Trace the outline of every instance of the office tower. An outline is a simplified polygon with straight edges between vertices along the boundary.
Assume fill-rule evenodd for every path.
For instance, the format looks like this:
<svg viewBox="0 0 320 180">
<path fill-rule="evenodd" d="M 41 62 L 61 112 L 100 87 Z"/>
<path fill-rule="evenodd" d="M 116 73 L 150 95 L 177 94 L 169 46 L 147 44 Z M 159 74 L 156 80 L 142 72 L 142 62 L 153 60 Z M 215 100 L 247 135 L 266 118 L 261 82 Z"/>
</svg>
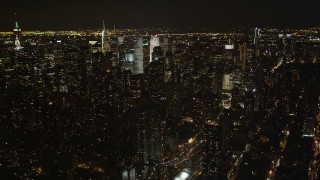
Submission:
<svg viewBox="0 0 320 180">
<path fill-rule="evenodd" d="M 260 36 L 260 29 L 256 28 L 255 27 L 254 34 L 254 45 L 258 45 L 259 44 Z"/>
<path fill-rule="evenodd" d="M 160 46 L 155 46 L 157 47 L 154 47 L 152 54 L 152 61 L 158 61 L 163 58 L 163 52 Z"/>
<path fill-rule="evenodd" d="M 213 101 L 214 97 L 210 90 L 206 90 L 205 91 L 201 91 L 194 95 L 192 99 L 193 108 L 192 109 L 193 118 L 195 122 L 195 123 L 202 124 L 207 121 L 210 120 L 214 119 L 213 110 L 214 110 L 214 106 Z"/>
<path fill-rule="evenodd" d="M 182 100 L 183 100 L 184 96 L 184 91 L 183 87 L 179 84 L 172 84 L 167 86 L 164 92 L 167 100 L 167 110 L 166 115 L 169 117 L 178 118 L 182 117 L 184 109 L 184 104 Z"/>
<path fill-rule="evenodd" d="M 287 79 L 284 83 L 285 85 L 283 92 L 284 96 L 282 97 L 283 105 L 285 109 L 283 111 L 293 115 L 297 115 L 297 120 L 295 124 L 297 131 L 297 136 L 314 136 L 315 132 L 316 122 L 316 114 L 318 113 L 319 101 L 319 91 L 320 87 L 318 82 L 320 81 L 320 64 L 301 64 L 291 63 L 287 65 L 285 72 Z M 296 94 L 300 94 L 298 99 Z"/>
<path fill-rule="evenodd" d="M 119 67 L 124 68 L 125 59 L 126 57 L 125 58 L 126 54 L 126 45 L 124 44 L 119 44 L 117 51 L 117 57 L 119 61 Z"/>
<path fill-rule="evenodd" d="M 283 54 L 284 48 L 284 43 L 285 39 L 284 36 L 285 38 L 284 34 L 278 34 L 278 43 L 277 41 L 278 45 L 277 43 L 278 51 L 279 53 Z"/>
<path fill-rule="evenodd" d="M 118 36 L 118 43 L 119 45 L 124 44 L 125 40 L 124 42 L 124 36 Z"/>
<path fill-rule="evenodd" d="M 214 95 L 214 105 L 215 113 L 219 114 L 220 112 L 222 97 L 223 76 L 224 72 L 224 68 L 223 55 L 219 54 L 218 54 L 213 57 L 214 61 L 213 68 L 213 72 L 212 87 L 212 91 Z"/>
<path fill-rule="evenodd" d="M 148 90 L 151 95 L 151 96 L 155 97 L 159 96 L 163 93 L 164 83 L 164 64 L 163 60 L 158 60 L 160 61 L 155 61 L 150 63 L 147 68 L 147 73 L 146 71 L 148 82 Z"/>
<path fill-rule="evenodd" d="M 103 29 L 101 33 L 101 45 L 100 43 L 92 42 L 94 44 L 91 46 L 92 58 L 91 62 L 92 66 L 92 74 L 98 74 L 103 75 L 100 73 L 107 73 L 112 71 L 113 63 L 112 65 L 113 54 L 111 50 L 111 47 L 109 42 L 110 40 L 109 34 L 108 30 L 105 29 L 105 25 L 103 20 Z"/>
<path fill-rule="evenodd" d="M 81 57 L 81 56 L 85 56 L 81 54 L 81 50 L 76 49 L 71 49 L 66 52 L 64 52 L 63 63 L 63 72 L 65 75 L 66 79 L 66 85 L 69 92 L 72 92 L 80 95 L 84 89 L 80 88 L 81 87 L 81 83 L 85 83 L 86 75 L 86 70 L 85 57 Z M 84 47 L 82 50 L 86 51 Z"/>
<path fill-rule="evenodd" d="M 278 37 L 278 53 L 279 61 L 282 60 L 284 60 L 284 62 L 288 63 L 292 61 L 292 53 L 293 49 L 292 44 L 292 34 L 279 34 Z"/>
<path fill-rule="evenodd" d="M 286 53 L 285 50 L 286 52 L 285 43 L 286 45 L 285 41 L 286 37 L 285 39 L 285 34 L 279 34 L 278 37 L 278 45 L 277 43 L 278 47 L 277 58 L 277 63 L 280 64 L 281 64 L 286 61 L 286 57 L 285 56 Z"/>
<path fill-rule="evenodd" d="M 221 164 L 222 160 L 221 149 L 221 134 L 222 136 L 221 130 L 221 126 L 212 122 L 208 122 L 203 126 L 204 140 L 202 156 L 202 160 L 201 164 L 202 168 L 202 179 L 219 179 L 221 171 Z"/>
<path fill-rule="evenodd" d="M 150 54 L 150 62 L 154 61 L 153 60 L 152 58 L 152 54 L 153 52 L 155 47 L 160 46 L 160 40 L 158 36 L 151 36 L 150 41 L 150 51 L 149 56 Z"/>
<path fill-rule="evenodd" d="M 254 37 L 253 41 L 254 49 L 254 61 L 256 64 L 257 60 L 257 59 L 259 55 L 259 49 L 260 33 L 260 29 L 256 28 L 254 30 Z"/>
<path fill-rule="evenodd" d="M 163 42 L 161 42 L 161 48 L 163 53 L 165 68 L 165 82 L 172 80 L 173 61 L 172 43 L 172 39 L 170 38 L 163 38 Z"/>
<path fill-rule="evenodd" d="M 269 92 L 270 94 L 269 90 L 270 92 L 270 87 L 266 82 L 262 82 L 260 85 L 259 90 L 259 96 L 258 94 L 259 102 L 259 110 L 264 111 L 267 107 L 267 106 L 270 101 Z"/>
<path fill-rule="evenodd" d="M 110 47 L 111 51 L 116 52 L 119 45 L 122 44 L 123 44 L 123 42 L 119 42 L 119 40 L 123 40 L 121 38 L 119 39 L 118 35 L 116 33 L 115 25 L 114 25 L 113 29 L 110 33 L 109 31 L 109 37 L 110 35 L 109 39 Z"/>
<path fill-rule="evenodd" d="M 240 94 L 239 89 L 240 88 L 236 87 L 234 88 L 233 88 L 231 93 L 232 97 L 231 102 L 231 106 L 234 110 L 235 109 L 239 107 L 240 99 Z"/>
<path fill-rule="evenodd" d="M 228 91 L 231 91 L 234 87 L 233 78 L 231 73 L 226 73 L 223 75 L 222 86 L 222 90 L 230 92 Z"/>
<path fill-rule="evenodd" d="M 252 70 L 254 69 L 248 68 L 247 68 L 244 74 L 244 78 L 245 80 L 244 84 L 246 92 L 247 91 L 256 91 L 256 86 L 257 88 L 256 81 L 256 75 L 254 71 Z"/>
<path fill-rule="evenodd" d="M 103 29 L 101 33 L 102 38 L 101 40 L 101 44 L 102 52 L 105 56 L 107 52 L 111 51 L 111 49 L 110 45 L 108 41 L 109 39 L 108 40 L 109 36 L 109 31 L 105 29 L 105 23 L 103 19 Z"/>
<path fill-rule="evenodd" d="M 165 82 L 167 82 L 171 81 L 176 82 L 173 80 L 175 80 L 173 75 L 174 73 L 174 56 L 172 52 L 168 51 L 166 54 L 165 59 Z"/>
<path fill-rule="evenodd" d="M 235 58 L 234 55 L 234 44 L 230 38 L 228 44 L 225 45 L 225 57 L 224 57 L 226 62 L 225 63 L 227 67 L 231 67 L 234 63 Z"/>
<path fill-rule="evenodd" d="M 129 135 L 127 138 L 126 151 L 128 154 L 127 158 L 127 163 L 131 163 L 130 159 L 133 159 L 135 163 L 134 165 L 136 168 L 136 179 L 142 179 L 143 174 L 142 171 L 146 170 L 146 166 L 152 166 L 153 162 L 158 161 L 162 155 L 163 134 L 163 130 L 162 115 L 161 116 L 162 109 L 161 105 L 155 101 L 148 97 L 142 97 L 138 99 L 138 100 L 135 108 L 131 109 L 128 113 L 126 121 L 127 130 Z"/>
<path fill-rule="evenodd" d="M 113 54 L 110 50 L 109 52 L 107 52 L 104 56 L 102 60 L 103 60 L 102 62 L 103 66 L 101 67 L 103 67 L 103 71 L 104 73 L 108 73 L 112 72 L 113 67 L 112 64 L 113 66 L 112 62 Z"/>
<path fill-rule="evenodd" d="M 130 70 L 133 74 L 135 71 L 135 64 L 136 66 L 135 59 L 135 52 L 132 50 L 128 50 L 130 51 L 125 52 L 125 58 L 123 64 L 124 70 Z"/>
<path fill-rule="evenodd" d="M 254 95 L 252 91 L 247 91 L 245 95 L 246 98 L 244 104 L 246 116 L 249 117 L 254 111 Z"/>
<path fill-rule="evenodd" d="M 219 54 L 216 55 L 215 54 L 213 58 L 214 62 L 213 67 L 215 74 L 213 78 L 213 93 L 216 94 L 221 94 L 222 90 L 223 82 L 224 66 L 223 59 L 223 55 Z"/>
<path fill-rule="evenodd" d="M 171 72 L 171 78 L 173 83 L 180 84 L 182 81 L 180 66 L 180 61 L 182 57 L 182 54 L 180 53 L 176 53 L 170 57 L 172 61 L 170 64 L 171 68 L 170 66 Z"/>
<path fill-rule="evenodd" d="M 19 26 L 19 24 L 17 20 L 16 13 L 15 14 L 15 20 L 16 18 L 15 24 L 15 28 L 13 29 L 13 33 L 15 37 L 14 46 L 15 44 L 14 50 L 17 51 L 21 51 L 19 50 L 23 49 L 23 46 L 22 48 L 19 38 L 21 34 L 21 30 Z"/>
<path fill-rule="evenodd" d="M 123 171 L 122 174 L 122 180 L 136 180 L 137 176 L 136 178 L 136 169 L 133 167 L 131 170 L 130 168 Z"/>
<path fill-rule="evenodd" d="M 151 55 L 150 54 L 150 38 L 148 37 L 143 37 L 143 65 L 144 71 L 146 70 L 148 65 L 150 62 Z"/>
<path fill-rule="evenodd" d="M 172 46 L 169 38 L 162 38 L 160 41 L 161 47 L 163 51 L 165 57 L 166 55 L 168 54 L 166 53 L 171 51 L 172 53 Z"/>
<path fill-rule="evenodd" d="M 244 69 L 245 69 L 247 61 L 246 57 L 247 55 L 247 51 L 246 53 L 247 49 L 247 45 L 245 44 L 241 44 L 239 45 L 240 55 L 240 63 L 243 68 Z"/>
<path fill-rule="evenodd" d="M 220 123 L 221 121 L 222 133 L 222 151 L 222 155 L 226 156 L 230 153 L 231 149 L 231 145 L 232 131 L 232 127 L 233 121 L 232 123 L 233 117 L 233 111 L 228 109 L 224 109 L 223 112 L 223 113 L 220 118 L 221 118 Z"/>
<path fill-rule="evenodd" d="M 98 76 L 102 74 L 102 70 L 101 63 L 103 57 L 103 53 L 101 52 L 95 52 L 97 53 L 93 53 L 92 56 L 91 64 L 92 68 L 92 75 L 94 76 Z"/>
<path fill-rule="evenodd" d="M 133 98 L 137 99 L 137 98 L 141 97 L 141 95 L 145 94 L 146 89 L 145 88 L 147 85 L 145 78 L 146 80 L 146 78 L 144 74 L 138 74 L 136 75 L 131 75 L 130 78 L 130 83 L 129 90 L 133 97 Z"/>
<path fill-rule="evenodd" d="M 88 94 L 88 71 L 87 64 L 91 65 L 90 64 L 92 63 L 87 63 L 91 61 L 91 57 L 90 46 L 81 46 L 80 49 L 79 67 L 79 73 L 80 89 L 80 93 L 83 97 L 84 96 Z M 89 70 L 91 71 L 91 66 Z"/>
<path fill-rule="evenodd" d="M 143 39 L 141 36 L 134 46 L 134 62 L 135 60 L 134 72 L 132 73 L 136 74 L 140 74 L 144 73 L 144 69 L 142 68 L 144 68 L 143 55 L 144 55 L 143 48 Z"/>
</svg>

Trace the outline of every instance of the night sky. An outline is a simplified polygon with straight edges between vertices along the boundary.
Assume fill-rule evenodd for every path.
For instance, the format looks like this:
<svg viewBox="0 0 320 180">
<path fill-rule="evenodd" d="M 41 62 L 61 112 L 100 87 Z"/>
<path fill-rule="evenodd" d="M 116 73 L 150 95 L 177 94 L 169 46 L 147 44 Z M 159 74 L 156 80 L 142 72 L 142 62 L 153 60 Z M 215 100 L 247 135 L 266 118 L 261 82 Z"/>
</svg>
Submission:
<svg viewBox="0 0 320 180">
<path fill-rule="evenodd" d="M 263 27 L 267 26 L 284 27 L 307 27 L 320 25 L 320 12 L 317 1 L 307 0 L 292 1 L 288 0 L 255 1 L 241 0 L 177 0 L 85 0 L 48 0 L 1 0 L 0 11 L 0 31 L 11 31 L 14 25 L 14 18 L 13 13 L 17 11 L 22 30 L 69 30 L 83 28 L 97 28 L 101 27 L 101 21 L 105 18 L 107 27 L 113 27 L 114 24 L 119 27 L 137 28 L 140 27 L 176 27 L 180 28 L 191 27 L 204 27 L 208 28 L 223 27 L 251 27 L 256 26 Z"/>
</svg>

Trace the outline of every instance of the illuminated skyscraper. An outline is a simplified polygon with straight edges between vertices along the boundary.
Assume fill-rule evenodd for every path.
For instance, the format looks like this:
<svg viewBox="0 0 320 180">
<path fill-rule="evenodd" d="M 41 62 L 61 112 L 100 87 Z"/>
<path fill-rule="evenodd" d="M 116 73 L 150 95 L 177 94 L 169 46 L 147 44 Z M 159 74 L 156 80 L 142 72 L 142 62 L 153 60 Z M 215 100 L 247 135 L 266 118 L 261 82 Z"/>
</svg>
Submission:
<svg viewBox="0 0 320 180">
<path fill-rule="evenodd" d="M 16 17 L 16 12 L 15 14 L 15 20 L 16 18 L 15 23 L 15 28 L 13 30 L 13 34 L 15 35 L 15 39 L 14 46 L 15 44 L 14 50 L 17 51 L 21 50 L 23 47 L 22 47 L 20 42 L 19 37 L 21 34 L 21 30 L 19 26 L 19 24 Z"/>
<path fill-rule="evenodd" d="M 102 52 L 105 56 L 106 54 L 106 53 L 110 51 L 111 49 L 109 42 L 107 40 L 109 36 L 109 30 L 108 32 L 105 28 L 105 23 L 103 19 L 103 29 L 101 34 L 102 36 Z"/>
<path fill-rule="evenodd" d="M 145 71 L 148 66 L 149 65 L 151 56 L 150 55 L 150 38 L 148 37 L 143 37 L 143 67 Z"/>
<path fill-rule="evenodd" d="M 163 60 L 158 60 L 160 61 L 155 61 L 150 63 L 147 68 L 146 71 L 148 82 L 148 89 L 150 94 L 155 97 L 160 95 L 161 93 L 162 95 L 164 84 L 164 65 Z"/>
<path fill-rule="evenodd" d="M 152 59 L 152 54 L 154 50 L 155 47 L 160 46 L 160 40 L 158 36 L 151 36 L 150 43 L 150 62 L 154 61 Z"/>
<path fill-rule="evenodd" d="M 240 52 L 240 62 L 242 65 L 244 69 L 246 66 L 246 44 L 240 44 L 239 48 Z"/>
<path fill-rule="evenodd" d="M 228 69 L 230 69 L 233 65 L 235 62 L 235 55 L 234 57 L 235 52 L 235 48 L 234 41 L 232 36 L 230 36 L 230 37 L 227 44 L 225 46 L 224 54 L 225 58 L 224 56 L 225 62 L 225 67 Z"/>
<path fill-rule="evenodd" d="M 222 145 L 221 143 L 222 154 L 225 156 L 229 154 L 231 149 L 231 145 L 232 131 L 232 123 L 233 111 L 228 109 L 224 109 L 223 112 L 223 114 L 219 117 L 221 118 L 220 120 L 222 127 Z"/>
<path fill-rule="evenodd" d="M 244 104 L 245 112 L 246 116 L 250 116 L 254 111 L 254 96 L 253 92 L 249 91 L 245 93 L 246 98 Z"/>
<path fill-rule="evenodd" d="M 255 48 L 254 52 L 254 56 L 256 62 L 257 60 L 257 58 L 259 54 L 259 47 L 260 33 L 260 29 L 256 28 L 255 27 L 254 34 L 254 38 L 253 43 Z"/>
<path fill-rule="evenodd" d="M 254 33 L 254 45 L 258 45 L 260 37 L 260 30 L 261 29 L 255 28 Z"/>
<path fill-rule="evenodd" d="M 223 75 L 222 86 L 222 90 L 229 91 L 231 91 L 234 87 L 233 77 L 231 73 L 226 73 Z"/>
<path fill-rule="evenodd" d="M 112 68 L 112 64 L 111 59 L 112 58 L 111 47 L 109 43 L 109 35 L 110 35 L 109 31 L 105 29 L 105 23 L 103 19 L 103 29 L 101 34 L 102 38 L 101 47 L 101 51 L 103 54 L 102 62 L 103 72 L 111 72 Z"/>
<path fill-rule="evenodd" d="M 131 49 L 129 52 L 128 50 L 125 54 L 125 60 L 124 58 L 125 62 L 124 60 L 123 65 L 124 70 L 130 70 L 133 74 L 134 72 L 135 67 L 135 62 L 134 55 L 135 55 L 133 51 Z"/>
<path fill-rule="evenodd" d="M 202 168 L 203 179 L 217 179 L 220 177 L 221 169 L 222 156 L 221 151 L 221 134 L 222 136 L 221 130 L 221 126 L 218 125 L 214 123 L 205 123 L 203 127 L 204 136 L 204 140 L 202 156 L 202 160 L 201 164 Z"/>
<path fill-rule="evenodd" d="M 140 74 L 144 73 L 144 68 L 143 70 L 144 65 L 143 60 L 143 39 L 141 36 L 135 45 L 134 48 L 134 59 L 135 63 L 134 72 L 132 73 L 136 74 Z"/>
<path fill-rule="evenodd" d="M 290 62 L 292 59 L 291 55 L 292 53 L 292 35 L 290 34 L 279 34 L 278 37 L 278 52 L 279 58 L 283 58 L 286 62 Z"/>
<path fill-rule="evenodd" d="M 161 122 L 163 121 L 161 113 L 162 109 L 161 105 L 159 103 L 148 97 L 140 97 L 137 102 L 137 106 L 129 111 L 128 112 L 127 121 L 126 123 L 129 136 L 127 138 L 126 142 L 126 146 L 128 154 L 127 158 L 128 160 L 134 157 L 139 164 L 133 165 L 137 168 L 135 174 L 137 178 L 135 179 L 142 179 L 143 173 L 145 166 L 140 165 L 147 165 L 151 166 L 153 162 L 157 161 L 161 156 L 162 158 L 163 128 L 164 124 Z M 129 165 L 132 162 L 128 161 Z"/>
<path fill-rule="evenodd" d="M 206 121 L 214 119 L 213 114 L 214 105 L 213 100 L 214 96 L 213 95 L 210 91 L 201 91 L 194 95 L 193 99 L 192 97 L 193 103 L 193 113 L 192 111 L 194 121 L 197 123 L 201 124 Z"/>
<path fill-rule="evenodd" d="M 155 46 L 157 47 L 154 47 L 152 55 L 152 61 L 159 61 L 162 57 L 163 59 L 163 52 L 160 46 Z"/>
</svg>

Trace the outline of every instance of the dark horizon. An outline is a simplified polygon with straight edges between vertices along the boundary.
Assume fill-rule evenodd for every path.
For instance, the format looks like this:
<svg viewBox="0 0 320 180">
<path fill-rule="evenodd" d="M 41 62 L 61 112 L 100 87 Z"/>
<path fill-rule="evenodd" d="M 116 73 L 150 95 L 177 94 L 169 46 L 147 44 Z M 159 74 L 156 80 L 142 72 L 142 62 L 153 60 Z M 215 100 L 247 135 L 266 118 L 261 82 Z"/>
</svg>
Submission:
<svg viewBox="0 0 320 180">
<path fill-rule="evenodd" d="M 320 20 L 317 18 L 320 14 L 316 6 L 312 6 L 311 0 L 306 1 L 302 4 L 295 2 L 278 2 L 274 0 L 264 4 L 247 1 L 238 2 L 235 0 L 231 0 L 227 2 L 206 2 L 202 0 L 197 1 L 197 3 L 179 1 L 171 2 L 164 0 L 153 3 L 143 0 L 135 2 L 124 0 L 120 2 L 114 1 L 106 2 L 68 1 L 57 0 L 52 2 L 38 2 L 34 0 L 23 2 L 5 0 L 1 8 L 2 15 L 0 16 L 1 26 L 0 31 L 12 31 L 14 24 L 14 12 L 18 13 L 18 19 L 21 25 L 22 30 L 63 30 L 92 29 L 101 28 L 102 24 L 102 19 L 105 19 L 107 28 L 111 28 L 115 25 L 123 28 L 165 27 L 182 28 L 204 27 L 208 29 L 213 28 L 255 27 L 277 27 L 281 28 L 288 27 L 299 28 L 320 26 Z"/>
</svg>

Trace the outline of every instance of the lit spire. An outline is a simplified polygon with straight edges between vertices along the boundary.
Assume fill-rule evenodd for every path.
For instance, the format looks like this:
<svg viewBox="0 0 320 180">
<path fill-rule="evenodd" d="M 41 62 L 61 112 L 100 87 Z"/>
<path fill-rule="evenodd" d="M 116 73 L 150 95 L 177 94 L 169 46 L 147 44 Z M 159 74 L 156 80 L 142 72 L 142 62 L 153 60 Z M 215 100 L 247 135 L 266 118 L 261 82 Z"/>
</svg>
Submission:
<svg viewBox="0 0 320 180">
<path fill-rule="evenodd" d="M 103 54 L 105 54 L 104 48 L 105 34 L 105 22 L 103 19 L 103 28 L 101 34 L 102 37 L 101 42 L 102 42 L 102 46 L 101 46 Z"/>
<path fill-rule="evenodd" d="M 17 20 L 15 23 L 15 28 L 18 29 L 19 29 L 19 26 Z"/>
<path fill-rule="evenodd" d="M 18 14 L 14 13 L 15 25 L 14 32 L 20 32 L 21 30 L 19 26 L 18 20 L 17 19 L 17 15 Z"/>
<path fill-rule="evenodd" d="M 111 50 L 110 47 L 110 46 L 107 40 L 107 36 L 109 36 L 109 32 L 105 29 L 105 22 L 103 19 L 103 29 L 101 34 L 102 36 L 102 40 L 101 38 L 102 44 L 102 48 L 101 46 L 102 50 L 102 52 L 105 56 L 106 52 L 107 52 Z"/>
<path fill-rule="evenodd" d="M 18 51 L 22 49 L 23 47 L 21 45 L 19 38 L 21 31 L 21 30 L 18 23 L 17 19 L 17 15 L 18 14 L 14 13 L 15 19 L 15 28 L 13 30 L 13 34 L 15 35 L 15 39 L 14 44 L 15 45 L 14 50 Z"/>
</svg>

